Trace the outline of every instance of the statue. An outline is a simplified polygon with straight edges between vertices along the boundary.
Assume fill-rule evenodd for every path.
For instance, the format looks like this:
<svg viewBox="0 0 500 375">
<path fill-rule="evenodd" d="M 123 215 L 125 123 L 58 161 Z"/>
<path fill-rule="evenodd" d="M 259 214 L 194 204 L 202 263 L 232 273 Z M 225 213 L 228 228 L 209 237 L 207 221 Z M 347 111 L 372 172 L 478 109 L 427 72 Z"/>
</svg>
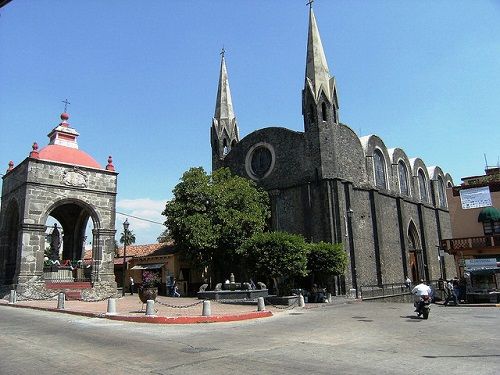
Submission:
<svg viewBox="0 0 500 375">
<path fill-rule="evenodd" d="M 57 223 L 54 223 L 54 227 L 52 232 L 50 236 L 50 260 L 54 261 L 59 260 L 59 251 L 61 244 L 61 240 L 60 233 L 57 226 Z"/>
<path fill-rule="evenodd" d="M 199 289 L 199 292 L 205 292 L 208 287 L 208 284 L 206 283 L 204 284 L 202 284 Z"/>
<path fill-rule="evenodd" d="M 222 283 L 217 283 L 215 287 L 215 291 L 221 291 L 222 289 Z"/>
<path fill-rule="evenodd" d="M 265 284 L 261 282 L 257 282 L 258 288 L 259 289 L 265 289 L 267 288 L 266 284 Z"/>
</svg>

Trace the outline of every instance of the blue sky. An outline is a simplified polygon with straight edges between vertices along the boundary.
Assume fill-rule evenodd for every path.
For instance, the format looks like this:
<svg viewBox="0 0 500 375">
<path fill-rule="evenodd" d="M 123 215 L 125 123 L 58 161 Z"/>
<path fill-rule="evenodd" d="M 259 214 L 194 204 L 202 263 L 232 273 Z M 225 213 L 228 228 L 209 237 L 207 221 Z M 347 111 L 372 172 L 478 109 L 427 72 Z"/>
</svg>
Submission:
<svg viewBox="0 0 500 375">
<path fill-rule="evenodd" d="M 0 10 L 0 165 L 5 169 L 11 159 L 17 166 L 28 154 L 34 140 L 42 147 L 48 143 L 47 133 L 57 124 L 64 105 L 61 101 L 68 97 L 70 124 L 80 133 L 79 146 L 103 165 L 111 154 L 118 173 L 117 211 L 162 222 L 161 210 L 183 172 L 195 165 L 211 170 L 209 131 L 214 112 L 220 61 L 219 51 L 224 45 L 234 108 L 242 137 L 259 128 L 278 125 L 302 132 L 301 93 L 304 81 L 308 10 L 303 0 L 246 1 L 212 0 L 159 1 L 103 0 L 14 0 Z M 378 134 L 388 147 L 402 147 L 410 157 L 421 157 L 428 166 L 438 165 L 459 183 L 461 177 L 483 173 L 485 152 L 490 165 L 496 164 L 500 153 L 500 0 L 403 1 L 391 0 L 315 0 L 314 8 L 331 74 L 336 77 L 340 106 L 340 119 L 359 135 Z M 129 219 L 138 243 L 154 242 L 163 229 L 161 225 Z M 118 214 L 116 227 L 120 230 L 125 217 Z"/>
</svg>

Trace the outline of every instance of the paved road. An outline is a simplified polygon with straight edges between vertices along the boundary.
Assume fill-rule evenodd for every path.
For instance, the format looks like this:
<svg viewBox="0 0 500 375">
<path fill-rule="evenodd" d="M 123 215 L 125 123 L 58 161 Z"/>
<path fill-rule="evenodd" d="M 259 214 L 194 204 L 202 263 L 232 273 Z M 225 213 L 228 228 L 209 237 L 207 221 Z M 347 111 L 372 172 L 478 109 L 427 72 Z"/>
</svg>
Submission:
<svg viewBox="0 0 500 375">
<path fill-rule="evenodd" d="M 297 309 L 269 318 L 243 322 L 191 325 L 153 325 L 112 321 L 0 306 L 0 374 L 221 374 L 389 374 L 497 374 L 500 367 L 500 308 L 433 307 L 428 321 L 415 319 L 410 304 L 365 303 L 327 306 L 306 310 Z"/>
</svg>

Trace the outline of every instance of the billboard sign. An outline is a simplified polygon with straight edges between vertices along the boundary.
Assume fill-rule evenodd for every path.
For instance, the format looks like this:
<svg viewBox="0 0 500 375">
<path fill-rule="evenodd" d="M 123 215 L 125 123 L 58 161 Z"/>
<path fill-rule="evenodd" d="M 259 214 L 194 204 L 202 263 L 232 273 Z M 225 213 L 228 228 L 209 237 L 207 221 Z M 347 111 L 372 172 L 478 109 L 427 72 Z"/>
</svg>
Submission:
<svg viewBox="0 0 500 375">
<path fill-rule="evenodd" d="M 462 209 L 469 209 L 485 207 L 492 206 L 490 191 L 488 186 L 483 187 L 465 189 L 461 189 L 460 194 Z"/>
</svg>

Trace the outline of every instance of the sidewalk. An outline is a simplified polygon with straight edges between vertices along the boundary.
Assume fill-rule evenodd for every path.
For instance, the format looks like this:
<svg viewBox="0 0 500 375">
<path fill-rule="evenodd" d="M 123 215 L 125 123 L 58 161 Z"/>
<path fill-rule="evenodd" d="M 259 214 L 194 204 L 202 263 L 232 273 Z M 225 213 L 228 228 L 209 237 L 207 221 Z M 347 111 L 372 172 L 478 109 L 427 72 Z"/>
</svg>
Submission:
<svg viewBox="0 0 500 375">
<path fill-rule="evenodd" d="M 278 312 L 287 310 L 267 305 L 264 311 L 257 311 L 257 303 L 248 305 L 225 303 L 210 301 L 211 316 L 202 316 L 203 306 L 203 301 L 195 298 L 188 298 L 158 297 L 154 306 L 155 316 L 146 316 L 146 305 L 141 302 L 137 294 L 116 298 L 116 315 L 107 315 L 108 301 L 88 302 L 77 300 L 69 300 L 64 302 L 64 309 L 57 309 L 58 299 L 30 301 L 18 301 L 14 304 L 8 304 L 8 300 L 1 299 L 0 304 L 18 308 L 27 308 L 93 317 L 135 322 L 169 324 L 178 324 L 224 322 L 261 318 L 271 316 Z"/>
</svg>

